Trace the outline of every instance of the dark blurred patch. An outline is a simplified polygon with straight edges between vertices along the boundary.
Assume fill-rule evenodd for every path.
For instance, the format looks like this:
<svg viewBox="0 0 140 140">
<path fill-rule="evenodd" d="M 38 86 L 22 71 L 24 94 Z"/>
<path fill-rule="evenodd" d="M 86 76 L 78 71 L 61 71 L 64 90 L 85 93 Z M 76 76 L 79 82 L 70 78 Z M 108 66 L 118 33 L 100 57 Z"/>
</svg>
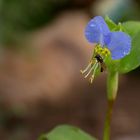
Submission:
<svg viewBox="0 0 140 140">
<path fill-rule="evenodd" d="M 0 27 L 0 42 L 3 43 L 7 43 L 15 41 L 20 36 L 21 38 L 25 36 L 23 36 L 27 31 L 31 31 L 36 29 L 48 23 L 61 12 L 64 10 L 73 9 L 86 8 L 94 1 L 90 0 L 58 0 L 60 1 L 54 0 L 35 0 L 37 1 L 31 0 L 11 0 L 13 1 L 5 0 L 1 0 L 0 3 L 0 14 L 1 18 Z"/>
</svg>

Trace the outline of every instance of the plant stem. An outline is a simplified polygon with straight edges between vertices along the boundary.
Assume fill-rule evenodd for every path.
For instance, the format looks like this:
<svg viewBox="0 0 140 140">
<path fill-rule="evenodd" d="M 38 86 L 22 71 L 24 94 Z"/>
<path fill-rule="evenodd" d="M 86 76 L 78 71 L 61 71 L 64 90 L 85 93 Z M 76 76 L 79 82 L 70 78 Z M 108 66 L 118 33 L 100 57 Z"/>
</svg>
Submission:
<svg viewBox="0 0 140 140">
<path fill-rule="evenodd" d="M 113 107 L 114 101 L 108 101 L 108 107 L 105 120 L 104 132 L 103 136 L 103 140 L 110 140 L 110 132 L 111 122 Z"/>
<path fill-rule="evenodd" d="M 107 93 L 108 103 L 108 107 L 106 115 L 105 124 L 104 129 L 103 140 L 110 140 L 110 136 L 111 122 L 113 107 L 117 94 L 118 86 L 118 72 L 112 71 L 114 72 L 109 72 L 107 82 Z"/>
<path fill-rule="evenodd" d="M 118 79 L 119 75 L 118 72 L 114 71 L 112 71 L 108 73 L 107 82 L 107 99 L 110 101 L 115 100 L 117 95 L 118 87 L 118 81 L 119 77 Z"/>
</svg>

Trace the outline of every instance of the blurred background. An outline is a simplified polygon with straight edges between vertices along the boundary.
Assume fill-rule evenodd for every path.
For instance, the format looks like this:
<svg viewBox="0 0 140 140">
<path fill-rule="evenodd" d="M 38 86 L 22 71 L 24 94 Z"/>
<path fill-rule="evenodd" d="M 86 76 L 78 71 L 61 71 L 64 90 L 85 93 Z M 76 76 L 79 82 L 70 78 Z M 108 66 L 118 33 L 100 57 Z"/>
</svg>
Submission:
<svg viewBox="0 0 140 140">
<path fill-rule="evenodd" d="M 94 82 L 91 86 L 86 78 L 86 81 L 79 71 L 86 66 L 91 56 L 93 46 L 87 42 L 84 36 L 84 29 L 89 19 L 96 15 L 107 15 L 117 23 L 119 21 L 136 20 L 140 20 L 140 0 L 54 0 L 10 0 L 0 0 L 0 140 L 36 140 L 39 135 L 49 131 L 59 124 L 70 124 L 80 127 L 85 131 L 101 139 L 106 108 L 107 104 L 106 99 L 106 73 L 104 73 L 94 81 Z M 140 140 L 140 89 L 139 85 L 140 81 L 139 74 L 139 68 L 134 71 L 126 75 L 120 76 L 120 82 L 117 101 L 114 108 L 112 124 L 112 140 Z"/>
</svg>

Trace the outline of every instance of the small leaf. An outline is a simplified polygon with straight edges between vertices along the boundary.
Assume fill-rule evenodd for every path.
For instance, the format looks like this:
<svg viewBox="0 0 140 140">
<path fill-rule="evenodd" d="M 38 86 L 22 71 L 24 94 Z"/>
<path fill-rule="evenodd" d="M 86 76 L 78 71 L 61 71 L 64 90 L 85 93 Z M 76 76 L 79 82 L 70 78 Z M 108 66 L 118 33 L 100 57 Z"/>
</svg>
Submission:
<svg viewBox="0 0 140 140">
<path fill-rule="evenodd" d="M 124 31 L 124 28 L 121 23 L 115 24 L 117 23 L 114 23 L 107 15 L 105 18 L 105 22 L 106 22 L 108 26 L 111 31 Z"/>
<path fill-rule="evenodd" d="M 62 125 L 60 126 L 59 126 L 53 129 L 52 131 L 47 134 L 43 135 L 38 139 L 41 140 L 98 140 L 92 137 L 88 134 L 87 134 L 78 128 L 76 127 L 66 125 Z"/>
<path fill-rule="evenodd" d="M 117 29 L 117 25 L 107 16 L 105 16 L 105 21 L 111 31 L 115 29 L 116 27 Z"/>
</svg>

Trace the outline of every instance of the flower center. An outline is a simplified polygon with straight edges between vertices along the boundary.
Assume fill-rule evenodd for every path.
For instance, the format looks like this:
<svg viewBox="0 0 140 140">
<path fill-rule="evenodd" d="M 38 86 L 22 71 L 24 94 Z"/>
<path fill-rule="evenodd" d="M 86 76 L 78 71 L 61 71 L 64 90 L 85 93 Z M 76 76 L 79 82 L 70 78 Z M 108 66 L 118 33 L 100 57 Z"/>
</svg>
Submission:
<svg viewBox="0 0 140 140">
<path fill-rule="evenodd" d="M 110 55 L 110 51 L 106 48 L 104 46 L 104 48 L 100 46 L 102 45 L 98 44 L 97 44 L 94 50 L 93 55 L 87 67 L 83 70 L 81 70 L 81 73 L 86 75 L 83 77 L 87 78 L 90 74 L 91 75 L 90 78 L 90 83 L 92 83 L 95 76 L 98 70 L 101 72 L 102 72 L 104 71 L 106 67 L 104 61 L 105 58 Z"/>
<path fill-rule="evenodd" d="M 109 56 L 110 54 L 110 53 L 109 49 L 105 47 L 101 47 L 101 45 L 100 44 L 96 45 L 96 47 L 94 49 L 94 55 L 98 54 L 102 56 L 103 58 Z"/>
</svg>

